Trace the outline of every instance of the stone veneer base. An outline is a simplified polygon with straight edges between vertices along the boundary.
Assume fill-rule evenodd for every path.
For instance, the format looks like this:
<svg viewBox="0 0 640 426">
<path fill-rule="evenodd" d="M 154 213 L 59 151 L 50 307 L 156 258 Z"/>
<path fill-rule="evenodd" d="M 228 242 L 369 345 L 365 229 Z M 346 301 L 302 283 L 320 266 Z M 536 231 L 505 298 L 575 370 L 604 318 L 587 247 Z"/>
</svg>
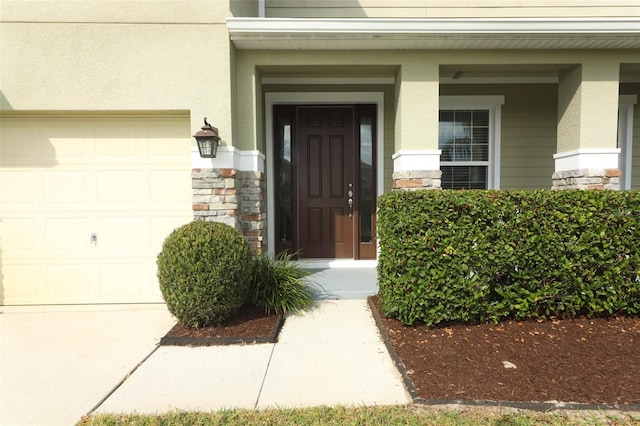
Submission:
<svg viewBox="0 0 640 426">
<path fill-rule="evenodd" d="M 620 181 L 621 171 L 618 169 L 577 169 L 575 170 L 559 171 L 554 173 L 552 177 L 553 181 L 552 190 L 578 189 L 585 190 L 603 189 L 610 190 L 620 190 Z"/>
<path fill-rule="evenodd" d="M 394 172 L 392 178 L 393 180 L 392 185 L 392 189 L 396 190 L 400 189 L 407 190 L 428 189 L 441 190 L 441 170 L 407 170 L 403 171 Z"/>
</svg>

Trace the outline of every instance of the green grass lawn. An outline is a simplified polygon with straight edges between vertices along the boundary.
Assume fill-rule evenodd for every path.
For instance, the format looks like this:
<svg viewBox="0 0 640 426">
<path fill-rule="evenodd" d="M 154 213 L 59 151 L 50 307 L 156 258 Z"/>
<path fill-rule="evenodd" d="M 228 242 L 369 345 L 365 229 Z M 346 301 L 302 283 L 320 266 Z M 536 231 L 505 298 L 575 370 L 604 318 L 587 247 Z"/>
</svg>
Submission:
<svg viewBox="0 0 640 426">
<path fill-rule="evenodd" d="M 441 410 L 413 405 L 407 406 L 373 407 L 320 407 L 300 409 L 247 410 L 242 409 L 203 413 L 180 412 L 158 415 L 100 415 L 84 417 L 77 425 L 81 426 L 142 425 L 146 426 L 211 425 L 428 425 L 449 426 L 480 425 L 511 426 L 544 425 L 640 425 L 640 414 L 571 412 L 570 414 L 546 413 L 501 410 L 489 408 L 465 408 L 458 410 Z"/>
</svg>

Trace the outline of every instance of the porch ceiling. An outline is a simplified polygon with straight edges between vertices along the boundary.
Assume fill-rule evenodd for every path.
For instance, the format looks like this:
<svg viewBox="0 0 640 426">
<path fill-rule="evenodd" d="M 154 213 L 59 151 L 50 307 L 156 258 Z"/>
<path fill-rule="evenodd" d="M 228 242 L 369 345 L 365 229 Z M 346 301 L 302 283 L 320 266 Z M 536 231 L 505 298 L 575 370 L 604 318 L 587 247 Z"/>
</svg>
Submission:
<svg viewBox="0 0 640 426">
<path fill-rule="evenodd" d="M 544 19 L 540 18 L 482 19 L 302 19 L 268 18 L 227 18 L 227 27 L 232 41 L 238 49 L 325 50 L 365 50 L 388 49 L 398 50 L 419 49 L 640 49 L 640 18 L 608 19 Z"/>
</svg>

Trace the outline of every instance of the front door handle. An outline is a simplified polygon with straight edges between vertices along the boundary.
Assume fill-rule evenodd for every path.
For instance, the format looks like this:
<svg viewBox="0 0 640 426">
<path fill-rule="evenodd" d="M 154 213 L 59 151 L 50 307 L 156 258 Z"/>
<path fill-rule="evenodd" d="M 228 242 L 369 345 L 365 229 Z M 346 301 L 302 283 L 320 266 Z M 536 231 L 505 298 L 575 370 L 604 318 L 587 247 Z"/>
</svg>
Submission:
<svg viewBox="0 0 640 426">
<path fill-rule="evenodd" d="M 349 213 L 349 217 L 352 218 L 353 216 L 353 191 L 354 190 L 350 189 L 348 191 L 348 199 Z M 349 183 L 349 188 L 352 188 L 352 183 Z"/>
</svg>

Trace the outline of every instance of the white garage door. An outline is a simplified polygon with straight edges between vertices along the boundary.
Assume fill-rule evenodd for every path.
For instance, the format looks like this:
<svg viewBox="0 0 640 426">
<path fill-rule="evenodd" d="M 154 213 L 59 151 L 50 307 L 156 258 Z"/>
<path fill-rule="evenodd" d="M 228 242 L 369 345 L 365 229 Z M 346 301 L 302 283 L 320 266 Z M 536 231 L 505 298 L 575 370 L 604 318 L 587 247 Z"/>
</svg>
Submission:
<svg viewBox="0 0 640 426">
<path fill-rule="evenodd" d="M 49 117 L 2 118 L 0 127 L 0 305 L 99 303 L 141 303 L 162 301 L 156 278 L 155 260 L 164 239 L 174 228 L 191 220 L 191 179 L 189 121 L 188 117 Z"/>
</svg>

